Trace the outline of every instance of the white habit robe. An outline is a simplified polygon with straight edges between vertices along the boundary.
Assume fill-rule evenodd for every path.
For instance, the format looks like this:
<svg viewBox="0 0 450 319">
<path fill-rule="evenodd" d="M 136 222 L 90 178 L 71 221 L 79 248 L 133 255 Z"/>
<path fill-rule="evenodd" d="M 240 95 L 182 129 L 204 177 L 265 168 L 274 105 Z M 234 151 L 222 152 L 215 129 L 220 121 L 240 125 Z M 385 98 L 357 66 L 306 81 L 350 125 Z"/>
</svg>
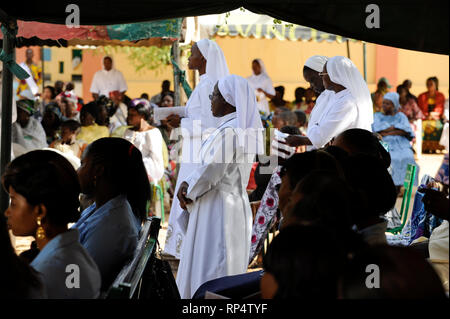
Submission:
<svg viewBox="0 0 450 319">
<path fill-rule="evenodd" d="M 365 121 L 365 115 L 361 114 L 358 114 L 359 110 L 355 100 L 348 89 L 346 89 L 333 95 L 329 100 L 328 104 L 318 119 L 316 123 L 310 123 L 308 127 L 307 136 L 310 140 L 315 148 L 320 148 L 326 145 L 333 138 L 345 131 L 352 128 L 356 128 L 365 129 L 371 131 L 371 127 L 367 125 L 368 121 Z"/>
<path fill-rule="evenodd" d="M 187 197 L 194 201 L 188 205 L 189 219 L 176 281 L 182 298 L 191 298 L 199 287 L 206 282 L 223 276 L 234 275 L 246 272 L 248 263 L 252 224 L 252 214 L 246 190 L 254 156 L 249 160 L 237 142 L 237 134 L 235 130 L 237 126 L 236 113 L 232 113 L 220 118 L 222 124 L 204 143 L 201 150 L 202 164 L 185 180 L 189 185 Z"/>
<path fill-rule="evenodd" d="M 327 111 L 328 102 L 333 96 L 335 94 L 334 91 L 328 90 L 324 90 L 319 96 L 316 100 L 315 105 L 311 112 L 308 123 L 307 134 L 306 134 L 308 137 L 311 130 L 314 126 L 318 125 L 319 121 L 324 113 Z M 310 145 L 306 147 L 308 151 L 316 148 L 314 145 Z"/>
<path fill-rule="evenodd" d="M 207 74 L 202 74 L 199 83 L 195 88 L 186 104 L 186 117 L 181 120 L 181 128 L 183 131 L 182 158 L 180 165 L 175 192 L 177 194 L 179 186 L 196 168 L 200 166 L 200 151 L 202 143 L 202 137 L 205 141 L 209 133 L 217 129 L 218 119 L 213 117 L 211 110 L 211 103 L 209 96 L 213 91 L 215 83 L 209 78 Z M 177 196 L 174 196 L 172 204 L 169 218 L 167 234 L 164 248 L 164 252 L 173 256 L 179 259 L 181 254 L 181 250 L 184 237 L 184 232 L 179 225 L 178 220 L 182 212 Z"/>
<path fill-rule="evenodd" d="M 253 75 L 247 78 L 248 81 L 255 91 L 255 94 L 257 98 L 257 106 L 259 110 L 266 113 L 270 113 L 269 104 L 268 100 L 264 93 L 256 91 L 260 88 L 271 95 L 275 95 L 275 90 L 272 81 L 268 75 L 264 73 L 257 75 Z"/>
</svg>

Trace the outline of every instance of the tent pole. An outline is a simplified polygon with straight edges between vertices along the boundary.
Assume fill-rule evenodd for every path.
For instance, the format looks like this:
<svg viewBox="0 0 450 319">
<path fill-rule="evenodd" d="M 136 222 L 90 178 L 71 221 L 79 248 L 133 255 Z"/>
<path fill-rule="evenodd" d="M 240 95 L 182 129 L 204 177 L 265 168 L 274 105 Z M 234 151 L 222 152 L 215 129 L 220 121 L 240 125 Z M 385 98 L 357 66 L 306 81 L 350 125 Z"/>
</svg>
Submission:
<svg viewBox="0 0 450 319">
<path fill-rule="evenodd" d="M 6 166 L 11 161 L 11 144 L 12 112 L 13 90 L 13 79 L 12 72 L 3 64 L 2 81 L 2 98 L 1 129 L 0 166 L 1 174 L 3 174 Z M 10 21 L 9 23 L 3 23 L 3 26 L 7 28 L 10 32 L 3 33 L 3 51 L 8 55 L 13 55 L 14 53 L 15 37 L 11 36 L 17 25 L 15 20 Z M 9 194 L 0 186 L 0 213 L 3 214 L 9 206 Z"/>
<path fill-rule="evenodd" d="M 363 42 L 363 67 L 364 79 L 367 83 L 367 75 L 366 58 L 367 58 L 366 53 L 366 42 Z"/>
<path fill-rule="evenodd" d="M 174 72 L 174 104 L 175 106 L 179 106 L 181 102 L 180 95 L 180 77 L 178 72 Z M 173 44 L 172 48 L 173 58 L 175 62 L 176 62 L 179 66 L 180 62 L 179 41 L 177 39 Z"/>
<path fill-rule="evenodd" d="M 350 57 L 350 50 L 349 43 L 349 39 L 346 40 L 347 55 L 348 59 L 352 59 Z"/>
</svg>

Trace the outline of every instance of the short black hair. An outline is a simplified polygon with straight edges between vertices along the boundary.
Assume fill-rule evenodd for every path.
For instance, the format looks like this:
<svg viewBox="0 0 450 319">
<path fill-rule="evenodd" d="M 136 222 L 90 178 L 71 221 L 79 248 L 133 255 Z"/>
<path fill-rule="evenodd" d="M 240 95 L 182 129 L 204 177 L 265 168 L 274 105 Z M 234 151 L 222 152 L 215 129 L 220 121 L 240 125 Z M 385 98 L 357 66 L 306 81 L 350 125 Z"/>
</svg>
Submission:
<svg viewBox="0 0 450 319">
<path fill-rule="evenodd" d="M 284 133 L 292 135 L 300 135 L 300 133 L 299 129 L 295 126 L 285 126 L 280 129 L 280 130 L 283 134 Z"/>
<path fill-rule="evenodd" d="M 283 229 L 272 241 L 263 260 L 264 271 L 272 275 L 277 283 L 278 288 L 274 298 L 279 299 L 294 298 L 309 299 L 314 298 L 337 299 L 337 284 L 339 276 L 346 264 L 347 260 L 345 247 L 338 236 L 329 228 L 318 226 L 290 225 Z"/>
<path fill-rule="evenodd" d="M 297 117 L 298 124 L 299 122 L 302 127 L 305 124 L 307 120 L 307 117 L 305 113 L 303 111 L 299 110 L 295 110 L 294 112 Z"/>
<path fill-rule="evenodd" d="M 134 106 L 135 105 L 133 105 L 128 108 L 129 110 L 134 109 L 139 115 L 144 117 L 144 120 L 148 121 L 150 119 L 151 115 L 151 110 L 141 103 L 138 104 Z"/>
<path fill-rule="evenodd" d="M 293 156 L 286 160 L 282 167 L 280 175 L 288 174 L 289 178 L 291 189 L 294 189 L 298 182 L 299 182 L 307 175 L 314 170 L 327 170 L 341 175 L 343 174 L 342 169 L 339 164 L 333 156 L 328 153 L 321 150 L 315 150 L 306 152 L 293 154 Z"/>
<path fill-rule="evenodd" d="M 80 188 L 77 173 L 68 160 L 63 156 L 53 151 L 47 150 L 38 150 L 29 152 L 18 157 L 8 164 L 2 178 L 2 183 L 4 188 L 8 193 L 10 186 L 18 193 L 24 197 L 30 205 L 36 205 L 43 204 L 47 210 L 46 218 L 50 224 L 58 226 L 65 226 L 69 223 L 76 222 L 80 217 L 79 208 L 80 204 L 79 200 Z"/>
<path fill-rule="evenodd" d="M 343 138 L 344 142 L 351 151 L 352 155 L 359 154 L 366 154 L 381 159 L 386 169 L 390 166 L 391 162 L 391 158 L 389 153 L 382 145 L 377 135 L 368 130 L 356 128 L 352 128 L 345 131 L 338 135 Z"/>
<path fill-rule="evenodd" d="M 51 99 L 54 99 L 56 96 L 56 91 L 54 87 L 52 86 L 46 86 L 45 85 L 44 90 L 46 89 L 50 90 L 51 94 Z"/>
<path fill-rule="evenodd" d="M 431 81 L 433 81 L 434 82 L 436 87 L 436 91 L 439 91 L 438 86 L 439 88 L 439 81 L 437 77 L 435 76 L 431 77 L 429 77 L 426 82 Z"/>
<path fill-rule="evenodd" d="M 81 127 L 81 125 L 78 121 L 72 120 L 66 120 L 68 121 L 64 121 L 61 125 L 61 128 L 65 127 L 69 129 L 71 132 L 75 132 L 77 130 Z"/>
<path fill-rule="evenodd" d="M 281 93 L 281 98 L 283 98 L 285 91 L 285 87 L 283 86 L 278 86 L 274 88 L 275 90 L 276 91 Z"/>
<path fill-rule="evenodd" d="M 373 156 L 362 154 L 350 156 L 345 160 L 343 167 L 347 182 L 353 189 L 356 195 L 355 202 L 357 207 L 354 211 L 353 219 L 355 223 L 374 217 L 379 217 L 385 215 L 388 211 L 394 207 L 397 197 L 397 193 L 396 188 L 391 176 L 387 170 L 382 160 Z"/>
</svg>

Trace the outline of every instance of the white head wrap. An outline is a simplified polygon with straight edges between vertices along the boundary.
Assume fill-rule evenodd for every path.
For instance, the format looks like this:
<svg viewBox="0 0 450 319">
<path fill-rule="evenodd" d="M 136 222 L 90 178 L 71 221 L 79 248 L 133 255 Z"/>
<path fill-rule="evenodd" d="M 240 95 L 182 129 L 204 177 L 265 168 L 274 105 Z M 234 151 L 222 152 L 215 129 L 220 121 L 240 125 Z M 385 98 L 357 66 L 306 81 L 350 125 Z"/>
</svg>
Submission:
<svg viewBox="0 0 450 319">
<path fill-rule="evenodd" d="M 257 61 L 259 64 L 261 69 L 261 73 L 258 75 L 264 75 L 268 76 L 266 68 L 264 63 L 261 59 L 258 58 L 254 60 Z"/>
<path fill-rule="evenodd" d="M 208 39 L 202 39 L 196 43 L 201 53 L 207 62 L 206 67 L 206 73 L 211 80 L 215 83 L 221 78 L 230 74 L 227 65 L 223 52 L 216 42 L 212 41 Z"/>
<path fill-rule="evenodd" d="M 218 85 L 218 89 L 226 101 L 227 102 L 236 108 L 238 126 L 236 127 L 243 131 L 238 133 L 239 145 L 244 148 L 244 152 L 247 154 L 263 154 L 264 151 L 263 130 L 261 119 L 256 102 L 256 97 L 253 89 L 249 84 L 247 80 L 240 76 L 236 75 L 229 75 L 219 80 Z"/>
<path fill-rule="evenodd" d="M 339 84 L 348 89 L 355 100 L 357 105 L 359 122 L 365 126 L 370 127 L 373 122 L 373 106 L 370 93 L 366 83 L 360 73 L 358 69 L 351 60 L 343 56 L 336 56 L 329 59 L 327 63 L 327 72 L 332 82 Z"/>
<path fill-rule="evenodd" d="M 400 106 L 399 98 L 399 94 L 396 92 L 387 92 L 383 97 L 383 99 L 386 99 L 391 101 L 394 105 L 395 111 L 399 111 L 398 110 Z"/>
<path fill-rule="evenodd" d="M 317 72 L 322 72 L 325 64 L 328 60 L 328 57 L 325 56 L 315 55 L 307 59 L 304 65 L 304 66 L 308 67 L 313 70 Z"/>
</svg>

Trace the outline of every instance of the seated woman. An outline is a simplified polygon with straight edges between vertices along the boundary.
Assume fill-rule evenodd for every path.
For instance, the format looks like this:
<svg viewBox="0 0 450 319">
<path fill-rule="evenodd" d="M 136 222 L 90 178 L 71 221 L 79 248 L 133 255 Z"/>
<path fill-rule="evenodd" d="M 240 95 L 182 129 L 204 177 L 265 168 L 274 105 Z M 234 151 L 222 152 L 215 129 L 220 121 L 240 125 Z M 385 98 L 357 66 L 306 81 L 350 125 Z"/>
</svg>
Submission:
<svg viewBox="0 0 450 319">
<path fill-rule="evenodd" d="M 394 183 L 399 191 L 404 182 L 407 166 L 409 164 L 417 165 L 414 159 L 414 155 L 411 147 L 410 142 L 414 137 L 414 133 L 412 130 L 407 117 L 401 112 L 399 112 L 400 105 L 399 100 L 399 94 L 392 92 L 390 92 L 384 95 L 383 106 L 383 113 L 375 113 L 374 122 L 372 126 L 373 132 L 379 133 L 383 137 L 383 141 L 388 144 L 389 152 L 391 157 L 392 171 L 392 176 Z M 417 185 L 417 173 L 416 178 L 415 185 Z"/>
<path fill-rule="evenodd" d="M 355 224 L 358 232 L 363 237 L 364 241 L 370 245 L 387 244 L 386 233 L 388 221 L 383 217 L 395 206 L 397 192 L 391 176 L 386 169 L 382 161 L 372 156 L 364 155 L 355 155 L 349 157 L 345 162 L 344 167 L 345 175 L 348 183 L 352 188 L 354 192 L 354 208 L 351 213 L 352 223 Z"/>
<path fill-rule="evenodd" d="M 144 164 L 150 181 L 157 184 L 164 174 L 163 149 L 163 141 L 162 136 L 159 130 L 148 123 L 150 115 L 150 109 L 148 105 L 138 104 L 129 108 L 128 112 L 127 123 L 132 127 L 125 131 L 123 138 L 124 138 L 132 143 L 141 151 Z"/>
<path fill-rule="evenodd" d="M 342 239 L 333 229 L 319 225 L 291 225 L 283 229 L 273 240 L 268 249 L 263 262 L 264 274 L 260 283 L 262 299 L 284 299 L 289 298 L 304 299 L 337 299 L 338 279 L 346 264 L 348 252 Z"/>
<path fill-rule="evenodd" d="M 5 299 L 37 299 L 46 298 L 47 296 L 41 277 L 35 270 L 17 256 L 11 242 L 11 238 L 9 234 L 5 216 L 0 215 L 0 257 L 2 261 L 2 269 L 7 276 L 2 277 L 0 289 L 0 298 Z"/>
<path fill-rule="evenodd" d="M 414 123 L 417 120 L 421 119 L 425 119 L 425 118 L 421 110 L 417 104 L 414 97 L 410 96 L 407 87 L 402 85 L 398 85 L 397 88 L 397 92 L 399 95 L 400 111 L 406 115 L 414 132 L 417 129 Z"/>
<path fill-rule="evenodd" d="M 75 229 L 68 230 L 67 224 L 75 222 L 79 219 L 79 199 L 80 187 L 76 172 L 70 163 L 62 156 L 52 151 L 37 150 L 27 153 L 17 158 L 8 165 L 2 179 L 3 186 L 11 196 L 11 204 L 5 213 L 9 226 L 15 236 L 34 236 L 40 252 L 30 265 L 42 275 L 44 284 L 49 298 L 95 298 L 99 296 L 101 281 L 100 274 L 97 266 L 86 250 L 79 244 L 79 232 Z"/>
<path fill-rule="evenodd" d="M 49 144 L 56 140 L 60 138 L 60 128 L 62 115 L 61 111 L 59 107 L 56 102 L 51 102 L 45 107 L 41 123 L 44 130 L 46 134 L 47 142 Z"/>
<path fill-rule="evenodd" d="M 33 102 L 29 100 L 20 100 L 16 102 L 17 108 L 17 120 L 12 125 L 11 133 L 12 135 L 12 142 L 18 144 L 23 148 L 25 152 L 37 149 L 41 149 L 48 146 L 46 140 L 46 134 L 40 122 L 34 118 L 32 116 L 34 112 L 33 106 Z"/>
<path fill-rule="evenodd" d="M 445 148 L 439 144 L 440 139 L 443 129 L 442 119 L 444 111 L 445 96 L 438 90 L 439 82 L 436 77 L 431 77 L 426 80 L 427 91 L 418 96 L 418 104 L 425 118 L 426 119 L 422 122 L 423 130 L 423 143 L 422 148 L 423 152 L 434 152 Z"/>
<path fill-rule="evenodd" d="M 340 166 L 332 156 L 326 152 L 318 150 L 314 150 L 309 152 L 295 154 L 284 162 L 281 167 L 279 165 L 270 178 L 269 183 L 264 193 L 253 223 L 252 232 L 249 264 L 257 256 L 263 245 L 270 225 L 276 217 L 277 211 L 281 210 L 282 216 L 286 204 L 290 201 L 290 197 L 295 186 L 302 178 L 312 171 L 318 169 L 325 169 L 337 172 L 340 170 Z"/>
<path fill-rule="evenodd" d="M 89 145 L 83 154 L 78 174 L 82 193 L 93 197 L 95 202 L 83 211 L 79 220 L 73 227 L 78 229 L 80 233 L 80 241 L 98 265 L 102 279 L 102 291 L 107 290 L 125 264 L 132 257 L 136 247 L 141 223 L 147 217 L 147 204 L 151 198 L 150 187 L 141 153 L 134 145 L 122 138 L 102 138 Z"/>
<path fill-rule="evenodd" d="M 77 134 L 81 131 L 81 127 L 80 123 L 74 120 L 67 120 L 61 124 L 61 138 L 53 142 L 49 147 L 56 149 L 64 153 L 68 153 L 80 158 L 84 150 L 87 145 L 84 141 L 78 140 L 76 138 Z"/>
<path fill-rule="evenodd" d="M 110 135 L 108 127 L 99 125 L 96 123 L 99 107 L 96 102 L 90 102 L 82 107 L 80 114 L 80 118 L 82 127 L 77 137 L 78 140 L 81 140 L 89 144 L 98 139 L 105 137 L 109 137 Z"/>
</svg>

